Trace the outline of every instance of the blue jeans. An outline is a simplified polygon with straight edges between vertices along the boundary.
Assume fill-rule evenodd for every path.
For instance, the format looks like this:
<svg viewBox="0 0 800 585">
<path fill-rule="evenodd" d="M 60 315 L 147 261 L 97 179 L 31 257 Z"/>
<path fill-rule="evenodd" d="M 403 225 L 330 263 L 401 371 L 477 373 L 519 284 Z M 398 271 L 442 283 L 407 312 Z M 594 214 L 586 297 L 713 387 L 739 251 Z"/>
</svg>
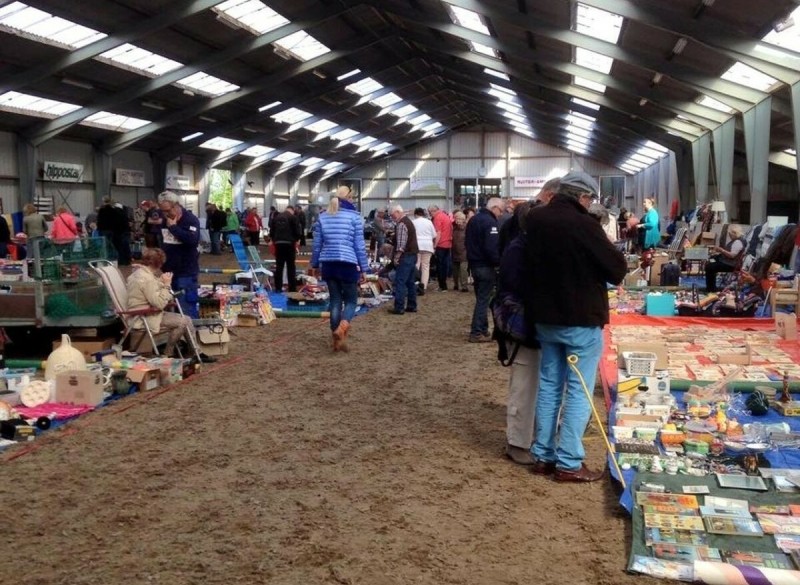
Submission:
<svg viewBox="0 0 800 585">
<path fill-rule="evenodd" d="M 185 315 L 192 319 L 199 319 L 198 304 L 198 280 L 196 276 L 187 276 L 183 277 L 173 277 L 172 288 L 177 293 L 183 290 L 184 294 L 178 295 L 177 299 Z"/>
<path fill-rule="evenodd" d="M 221 253 L 220 244 L 222 232 L 215 230 L 209 230 L 210 244 L 210 253 L 214 255 L 218 255 Z"/>
<path fill-rule="evenodd" d="M 451 269 L 451 248 L 445 248 L 435 247 L 435 255 L 437 263 L 437 277 L 439 288 L 442 290 L 447 290 L 447 277 L 449 276 Z"/>
<path fill-rule="evenodd" d="M 356 312 L 358 293 L 358 284 L 355 282 L 349 282 L 338 279 L 329 278 L 325 281 L 328 287 L 330 306 L 330 326 L 332 331 L 336 329 L 342 320 L 351 322 Z"/>
<path fill-rule="evenodd" d="M 494 268 L 486 266 L 470 266 L 470 268 L 473 280 L 476 299 L 470 331 L 470 336 L 488 335 L 489 330 L 488 313 L 490 300 L 496 285 L 496 272 Z"/>
<path fill-rule="evenodd" d="M 532 453 L 537 460 L 556 463 L 557 468 L 573 471 L 580 470 L 585 456 L 582 438 L 591 415 L 591 406 L 577 376 L 568 365 L 567 356 L 575 354 L 578 358 L 577 367 L 584 379 L 591 395 L 593 393 L 597 370 L 603 347 L 602 329 L 598 327 L 575 327 L 536 324 L 536 330 L 541 346 L 540 382 L 535 415 L 536 429 Z M 561 412 L 561 423 L 559 429 L 559 412 Z"/>
<path fill-rule="evenodd" d="M 403 312 L 407 309 L 412 311 L 417 309 L 417 293 L 416 288 L 415 277 L 417 254 L 403 254 L 396 268 L 395 280 L 394 284 L 395 288 L 394 295 L 394 309 L 399 312 Z"/>
</svg>

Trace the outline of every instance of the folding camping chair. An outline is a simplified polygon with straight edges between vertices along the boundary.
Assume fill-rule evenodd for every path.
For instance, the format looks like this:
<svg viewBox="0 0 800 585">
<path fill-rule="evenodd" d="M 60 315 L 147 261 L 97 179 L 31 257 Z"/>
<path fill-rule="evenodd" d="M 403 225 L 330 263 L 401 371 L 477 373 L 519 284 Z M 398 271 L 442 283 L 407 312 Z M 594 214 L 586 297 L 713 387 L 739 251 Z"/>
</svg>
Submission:
<svg viewBox="0 0 800 585">
<path fill-rule="evenodd" d="M 235 274 L 236 278 L 252 278 L 258 285 L 262 285 L 257 274 L 261 274 L 264 281 L 264 287 L 270 289 L 269 277 L 273 276 L 273 272 L 264 267 L 264 263 L 259 258 L 256 262 L 249 256 L 240 235 L 232 233 L 229 237 L 229 242 L 233 248 L 236 259 L 243 272 Z"/>
<path fill-rule="evenodd" d="M 100 278 L 112 302 L 115 314 L 120 318 L 125 329 L 119 344 L 123 345 L 125 341 L 135 331 L 141 331 L 135 327 L 140 324 L 150 341 L 153 352 L 156 356 L 160 355 L 158 345 L 166 342 L 166 333 L 152 330 L 147 321 L 146 316 L 162 313 L 161 310 L 149 307 L 135 310 L 127 310 L 128 296 L 126 283 L 118 267 L 108 260 L 89 261 L 89 265 Z M 201 362 L 200 353 L 195 338 L 190 335 L 190 344 L 197 360 Z M 141 335 L 136 343 L 131 346 L 132 351 L 137 351 L 144 339 L 144 335 Z M 183 317 L 183 312 L 180 304 L 176 302 L 175 306 Z M 183 357 L 179 348 L 178 349 L 179 356 Z"/>
<path fill-rule="evenodd" d="M 684 241 L 687 237 L 688 227 L 681 227 L 676 229 L 674 236 L 667 249 L 670 260 L 674 260 L 684 249 Z"/>
</svg>

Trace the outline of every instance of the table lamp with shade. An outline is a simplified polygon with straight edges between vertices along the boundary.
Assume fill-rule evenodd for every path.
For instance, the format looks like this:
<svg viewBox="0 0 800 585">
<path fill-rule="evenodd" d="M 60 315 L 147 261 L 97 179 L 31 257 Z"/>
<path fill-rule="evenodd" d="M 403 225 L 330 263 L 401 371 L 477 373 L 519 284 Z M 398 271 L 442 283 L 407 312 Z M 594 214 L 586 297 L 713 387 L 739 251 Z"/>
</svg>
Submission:
<svg viewBox="0 0 800 585">
<path fill-rule="evenodd" d="M 725 221 L 726 205 L 724 201 L 720 200 L 716 200 L 711 202 L 711 211 L 715 213 L 716 217 L 715 223 L 724 223 Z"/>
</svg>

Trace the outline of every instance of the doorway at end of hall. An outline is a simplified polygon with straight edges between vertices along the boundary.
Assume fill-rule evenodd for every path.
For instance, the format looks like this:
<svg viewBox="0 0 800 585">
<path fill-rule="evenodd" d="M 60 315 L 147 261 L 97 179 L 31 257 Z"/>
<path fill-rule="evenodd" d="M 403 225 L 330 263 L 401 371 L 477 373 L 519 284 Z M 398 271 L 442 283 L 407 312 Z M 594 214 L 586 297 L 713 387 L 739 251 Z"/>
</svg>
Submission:
<svg viewBox="0 0 800 585">
<path fill-rule="evenodd" d="M 492 197 L 502 197 L 502 179 L 472 178 L 470 179 L 454 179 L 454 209 L 462 209 L 473 206 L 476 210 L 485 206 L 487 200 Z"/>
</svg>

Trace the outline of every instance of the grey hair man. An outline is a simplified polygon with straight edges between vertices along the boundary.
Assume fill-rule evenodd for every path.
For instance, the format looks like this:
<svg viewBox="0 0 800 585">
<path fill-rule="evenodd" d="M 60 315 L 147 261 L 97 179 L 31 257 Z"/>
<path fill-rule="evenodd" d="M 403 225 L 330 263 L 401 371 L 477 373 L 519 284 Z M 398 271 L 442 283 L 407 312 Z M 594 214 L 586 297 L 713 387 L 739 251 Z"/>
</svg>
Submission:
<svg viewBox="0 0 800 585">
<path fill-rule="evenodd" d="M 485 206 L 467 223 L 465 242 L 469 267 L 472 275 L 476 299 L 470 328 L 469 341 L 473 343 L 491 342 L 488 317 L 489 303 L 496 286 L 496 272 L 500 264 L 499 233 L 498 220 L 505 208 L 503 200 L 497 197 L 491 197 Z"/>
<path fill-rule="evenodd" d="M 396 204 L 391 211 L 391 216 L 396 225 L 395 232 L 395 245 L 393 261 L 395 265 L 394 300 L 394 307 L 388 310 L 390 314 L 401 315 L 407 312 L 417 313 L 416 270 L 417 255 L 419 251 L 414 223 L 404 212 L 402 206 Z"/>
</svg>

